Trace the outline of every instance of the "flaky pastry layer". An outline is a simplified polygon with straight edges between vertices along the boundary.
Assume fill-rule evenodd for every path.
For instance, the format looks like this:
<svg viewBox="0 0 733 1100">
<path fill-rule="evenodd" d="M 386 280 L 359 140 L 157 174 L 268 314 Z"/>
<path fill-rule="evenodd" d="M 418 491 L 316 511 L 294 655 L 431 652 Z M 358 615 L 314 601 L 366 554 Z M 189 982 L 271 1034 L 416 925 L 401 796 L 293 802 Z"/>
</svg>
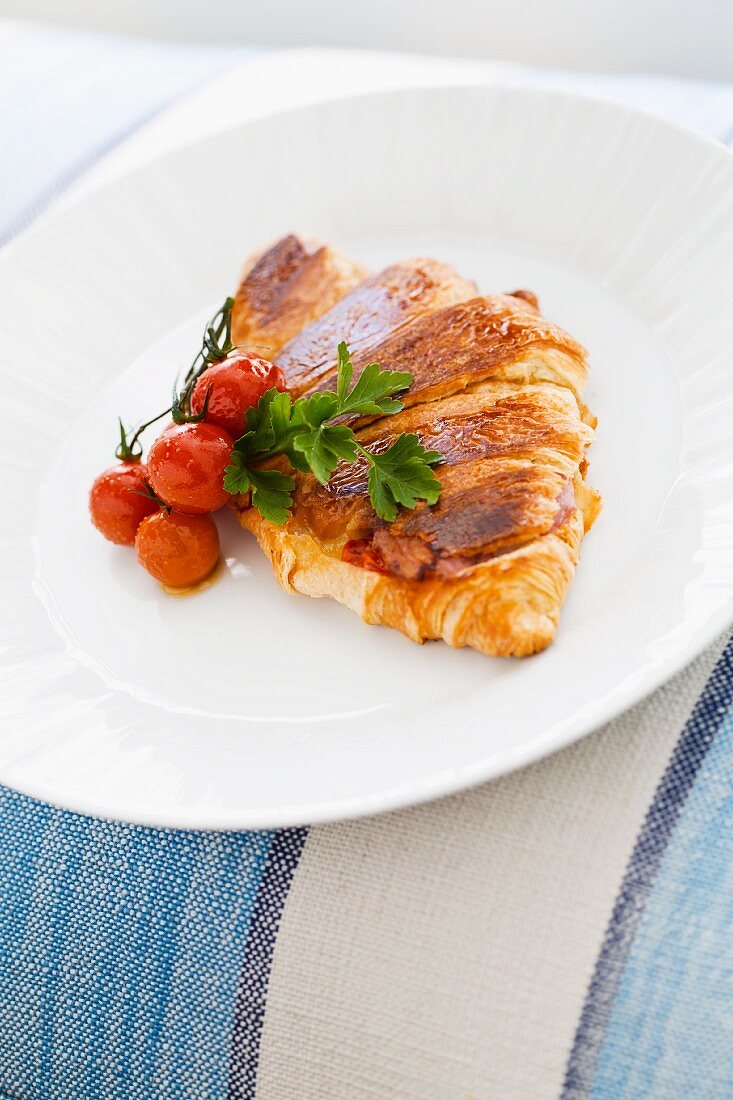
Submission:
<svg viewBox="0 0 733 1100">
<path fill-rule="evenodd" d="M 332 555 L 308 532 L 285 531 L 264 519 L 252 508 L 238 513 L 242 526 L 253 533 L 271 562 L 276 577 L 285 591 L 316 597 L 330 597 L 347 606 L 368 624 L 392 626 L 416 643 L 439 638 L 454 647 L 469 646 L 487 655 L 524 657 L 544 649 L 554 639 L 561 608 L 571 583 L 584 531 L 594 521 L 598 501 L 590 494 L 586 497 L 582 483 L 576 488 L 583 502 L 561 528 L 522 549 L 487 562 L 456 578 L 413 581 L 377 574 L 349 564 Z"/>
</svg>

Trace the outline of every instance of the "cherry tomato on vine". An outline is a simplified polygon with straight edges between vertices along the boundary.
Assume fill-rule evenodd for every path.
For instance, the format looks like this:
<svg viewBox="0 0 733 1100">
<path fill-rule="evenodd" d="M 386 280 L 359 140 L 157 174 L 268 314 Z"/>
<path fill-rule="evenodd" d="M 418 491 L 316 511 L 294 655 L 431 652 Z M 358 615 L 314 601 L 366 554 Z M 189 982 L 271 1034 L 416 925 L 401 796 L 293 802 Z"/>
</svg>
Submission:
<svg viewBox="0 0 733 1100">
<path fill-rule="evenodd" d="M 255 406 L 266 391 L 275 387 L 281 390 L 285 388 L 282 372 L 277 366 L 262 358 L 235 352 L 219 363 L 208 368 L 197 381 L 191 396 L 191 410 L 195 416 L 203 412 L 207 394 L 209 394 L 205 421 L 221 426 L 236 439 L 246 431 L 245 415 L 248 408 Z"/>
<path fill-rule="evenodd" d="M 161 508 L 155 515 L 147 517 L 140 525 L 135 541 L 138 559 L 147 571 L 164 584 L 176 588 L 190 587 L 206 579 L 213 572 L 219 557 L 219 540 L 216 525 L 210 515 L 185 514 Z"/>
<path fill-rule="evenodd" d="M 89 506 L 92 522 L 107 540 L 117 544 L 133 546 L 139 524 L 158 509 L 158 504 L 146 494 L 147 467 L 139 461 L 124 461 L 100 474 L 92 485 L 89 496 Z"/>
<path fill-rule="evenodd" d="M 170 425 L 153 444 L 150 450 L 147 463 L 150 483 L 157 496 L 167 505 L 187 514 L 199 514 L 215 511 L 226 503 L 230 496 L 223 487 L 224 471 L 229 462 L 233 444 L 232 437 L 220 427 L 203 421 Z"/>
</svg>

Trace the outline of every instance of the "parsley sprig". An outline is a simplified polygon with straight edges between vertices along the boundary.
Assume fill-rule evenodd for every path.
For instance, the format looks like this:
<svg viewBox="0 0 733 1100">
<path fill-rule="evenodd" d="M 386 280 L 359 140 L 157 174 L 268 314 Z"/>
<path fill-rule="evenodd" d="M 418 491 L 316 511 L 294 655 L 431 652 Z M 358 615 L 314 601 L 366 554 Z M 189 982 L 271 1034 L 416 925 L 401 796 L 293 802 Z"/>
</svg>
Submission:
<svg viewBox="0 0 733 1100">
<path fill-rule="evenodd" d="M 374 509 L 387 523 L 395 520 L 399 505 L 412 510 L 420 499 L 432 505 L 438 500 L 441 485 L 430 467 L 443 459 L 439 452 L 424 448 L 415 434 L 401 433 L 385 452 L 377 454 L 364 448 L 341 418 L 353 415 L 392 415 L 405 406 L 395 397 L 408 389 L 413 381 L 409 372 L 383 371 L 377 363 L 367 365 L 352 388 L 353 366 L 346 343 L 339 343 L 337 388 L 292 400 L 288 394 L 271 388 L 247 414 L 247 431 L 236 443 L 225 476 L 224 486 L 232 494 L 252 493 L 252 505 L 268 520 L 283 525 L 290 511 L 295 482 L 290 475 L 274 469 L 261 469 L 263 461 L 281 454 L 297 472 L 311 472 L 321 484 L 326 484 L 340 462 L 354 462 L 361 458 L 368 463 L 368 491 Z"/>
</svg>

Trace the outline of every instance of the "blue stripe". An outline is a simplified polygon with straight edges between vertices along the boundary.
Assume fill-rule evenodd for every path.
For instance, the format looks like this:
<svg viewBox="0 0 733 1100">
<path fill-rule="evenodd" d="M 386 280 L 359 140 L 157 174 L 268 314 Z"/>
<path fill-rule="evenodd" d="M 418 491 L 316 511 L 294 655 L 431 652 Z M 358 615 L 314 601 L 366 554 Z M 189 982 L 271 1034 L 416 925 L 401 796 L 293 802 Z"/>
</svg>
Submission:
<svg viewBox="0 0 733 1100">
<path fill-rule="evenodd" d="M 54 1044 L 53 1039 L 56 1017 L 63 1011 L 63 1004 L 59 1004 L 59 996 L 63 995 L 60 981 L 62 958 L 54 941 L 49 953 L 40 988 L 42 1005 L 41 1040 L 41 1057 L 39 1090 L 41 1095 L 49 1095 Z M 82 852 L 81 847 L 71 846 L 65 853 L 63 865 L 63 876 L 59 876 L 49 906 L 49 920 L 52 927 L 64 926 L 68 924 L 69 911 L 73 904 L 73 894 Z"/>
<path fill-rule="evenodd" d="M 568 1064 L 562 1096 L 566 1100 L 582 1100 L 592 1094 L 597 1067 L 613 1008 L 637 931 L 664 857 L 701 768 L 723 724 L 733 700 L 733 638 L 731 638 L 685 728 L 658 788 L 629 862 L 591 982 Z"/>
<path fill-rule="evenodd" d="M 0 788 L 0 1090 L 27 1100 L 91 1100 L 96 1094 L 108 1100 L 206 1096 L 213 1100 L 226 1098 L 242 958 L 249 958 L 250 929 L 266 923 L 267 898 L 273 897 L 278 917 L 288 885 L 260 888 L 276 835 L 269 833 L 195 833 L 149 829 L 96 820 L 45 806 L 24 796 Z"/>
<path fill-rule="evenodd" d="M 228 1096 L 228 1100 L 254 1100 L 259 1059 L 259 1049 L 264 1018 L 267 992 L 274 948 L 284 903 L 307 836 L 306 828 L 279 831 L 269 854 L 260 892 L 253 912 L 249 939 L 241 971 L 232 1049 Z"/>
<path fill-rule="evenodd" d="M 698 1100 L 728 1100 L 733 1094 L 733 851 L 733 706 L 700 770 L 669 845 L 639 925 L 619 987 L 598 1060 L 592 1093 L 593 1100 L 694 1097 Z"/>
</svg>

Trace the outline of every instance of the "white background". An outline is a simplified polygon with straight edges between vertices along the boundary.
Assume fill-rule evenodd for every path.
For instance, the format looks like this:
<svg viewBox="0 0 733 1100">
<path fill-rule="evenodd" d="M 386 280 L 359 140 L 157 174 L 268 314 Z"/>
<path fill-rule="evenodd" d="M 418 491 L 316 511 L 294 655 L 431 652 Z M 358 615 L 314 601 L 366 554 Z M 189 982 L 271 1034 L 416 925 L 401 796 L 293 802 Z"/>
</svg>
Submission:
<svg viewBox="0 0 733 1100">
<path fill-rule="evenodd" d="M 661 72 L 733 81 L 733 0 L 370 0 L 354 4 L 353 0 L 175 0 L 0 0 L 0 14 L 110 31 L 202 42 L 235 42 L 256 45 L 340 45 L 511 60 L 539 66 L 622 72 Z"/>
</svg>

